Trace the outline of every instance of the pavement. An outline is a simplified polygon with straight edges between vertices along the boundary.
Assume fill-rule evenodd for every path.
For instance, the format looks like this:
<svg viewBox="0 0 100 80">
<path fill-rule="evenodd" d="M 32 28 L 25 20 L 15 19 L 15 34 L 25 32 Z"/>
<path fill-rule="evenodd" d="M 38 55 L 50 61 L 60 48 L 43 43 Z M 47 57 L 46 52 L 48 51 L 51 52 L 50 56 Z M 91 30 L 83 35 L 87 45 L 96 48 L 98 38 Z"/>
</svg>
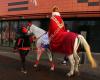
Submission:
<svg viewBox="0 0 100 80">
<path fill-rule="evenodd" d="M 16 52 L 14 53 L 12 48 L 4 47 L 0 47 L 0 80 L 100 80 L 100 55 L 99 55 L 100 53 L 93 53 L 96 55 L 93 55 L 96 60 L 96 61 L 98 65 L 99 66 L 95 69 L 92 69 L 88 63 L 87 59 L 85 62 L 85 63 L 80 65 L 80 74 L 76 76 L 70 77 L 72 78 L 68 78 L 67 79 L 66 74 L 69 70 L 69 66 L 68 62 L 66 65 L 61 64 L 61 62 L 63 59 L 64 55 L 56 54 L 54 54 L 54 59 L 56 66 L 56 68 L 54 72 L 50 71 L 50 67 L 48 61 L 47 55 L 45 54 L 43 54 L 43 55 L 40 62 L 39 66 L 37 68 L 33 68 L 33 64 L 36 58 L 36 52 L 30 51 L 28 56 L 27 57 L 26 67 L 27 67 L 28 74 L 26 74 L 26 75 L 20 72 L 20 59 L 18 53 L 19 52 Z"/>
</svg>

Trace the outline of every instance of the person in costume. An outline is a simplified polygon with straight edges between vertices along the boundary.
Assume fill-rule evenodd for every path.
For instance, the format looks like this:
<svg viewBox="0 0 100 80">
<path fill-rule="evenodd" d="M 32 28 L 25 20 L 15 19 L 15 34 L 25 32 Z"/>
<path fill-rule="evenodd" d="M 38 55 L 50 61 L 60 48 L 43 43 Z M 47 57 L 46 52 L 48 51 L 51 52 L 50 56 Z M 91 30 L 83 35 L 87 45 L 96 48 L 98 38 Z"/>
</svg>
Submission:
<svg viewBox="0 0 100 80">
<path fill-rule="evenodd" d="M 53 10 L 52 15 L 50 19 L 50 23 L 48 32 L 50 41 L 50 47 L 53 52 L 59 52 L 64 53 L 68 52 L 68 54 L 72 53 L 71 50 L 72 52 L 72 47 L 74 44 L 74 38 L 77 37 L 77 34 L 70 32 L 65 29 L 65 26 L 61 16 L 57 7 L 56 6 Z M 69 44 L 68 42 L 71 42 L 73 44 Z M 66 46 L 69 48 L 65 49 L 65 47 Z M 67 42 L 66 44 L 66 39 L 67 41 Z"/>
<path fill-rule="evenodd" d="M 61 17 L 59 11 L 58 13 L 58 9 L 56 6 L 53 10 L 52 17 L 51 15 L 49 29 L 48 31 L 50 44 L 50 49 L 52 52 L 56 52 L 64 54 L 68 57 L 70 64 L 70 70 L 67 74 L 68 77 L 70 77 L 74 75 L 76 73 L 74 72 L 79 72 L 79 67 L 78 67 L 80 59 L 78 55 L 78 52 L 77 51 L 81 42 L 82 46 L 83 45 L 86 52 L 88 58 L 90 62 L 92 68 L 96 68 L 97 65 L 92 55 L 91 54 L 90 46 L 89 45 L 82 35 L 78 35 L 78 34 L 72 32 L 68 32 L 65 30 L 65 26 L 63 21 Z"/>
<path fill-rule="evenodd" d="M 26 57 L 29 52 L 30 48 L 30 37 L 31 36 L 27 35 L 27 29 L 23 26 L 21 27 L 21 31 L 20 38 L 19 36 L 17 43 L 18 41 L 17 45 L 20 56 L 21 62 L 21 73 L 22 71 L 25 75 L 27 73 L 26 66 L 25 67 Z"/>
</svg>

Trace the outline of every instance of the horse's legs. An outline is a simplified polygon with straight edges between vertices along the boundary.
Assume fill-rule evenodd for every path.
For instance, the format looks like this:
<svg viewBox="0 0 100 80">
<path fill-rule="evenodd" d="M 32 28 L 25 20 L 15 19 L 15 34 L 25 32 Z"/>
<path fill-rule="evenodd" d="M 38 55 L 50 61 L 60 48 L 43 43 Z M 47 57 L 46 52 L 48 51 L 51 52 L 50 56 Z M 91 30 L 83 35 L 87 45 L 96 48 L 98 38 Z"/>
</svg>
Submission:
<svg viewBox="0 0 100 80">
<path fill-rule="evenodd" d="M 74 59 L 73 54 L 69 55 L 68 58 L 70 63 L 71 69 L 70 67 L 70 71 L 71 72 L 67 73 L 67 77 L 68 75 L 69 77 L 73 75 L 74 73 L 75 60 Z"/>
<path fill-rule="evenodd" d="M 54 69 L 54 65 L 51 52 L 49 48 L 45 49 L 47 50 L 47 55 L 48 55 L 51 67 L 52 72 Z"/>
<path fill-rule="evenodd" d="M 79 72 L 79 67 L 78 69 L 79 65 L 80 58 L 77 53 L 78 46 L 79 48 L 80 40 L 79 42 L 77 37 L 75 40 L 74 47 L 73 54 L 75 61 L 75 72 Z"/>
<path fill-rule="evenodd" d="M 52 61 L 52 56 L 51 52 L 47 47 L 46 51 L 47 49 L 47 54 L 49 58 L 49 61 Z"/>
<path fill-rule="evenodd" d="M 36 43 L 36 45 L 37 51 L 36 49 L 37 55 L 37 59 L 36 59 L 34 67 L 38 67 L 37 66 L 39 63 L 40 58 L 42 53 L 41 42 L 42 44 L 42 40 L 43 39 L 39 38 Z"/>
<path fill-rule="evenodd" d="M 40 58 L 42 54 L 45 49 L 43 48 L 37 48 L 37 61 L 36 59 L 34 67 L 37 67 L 39 63 Z"/>
</svg>

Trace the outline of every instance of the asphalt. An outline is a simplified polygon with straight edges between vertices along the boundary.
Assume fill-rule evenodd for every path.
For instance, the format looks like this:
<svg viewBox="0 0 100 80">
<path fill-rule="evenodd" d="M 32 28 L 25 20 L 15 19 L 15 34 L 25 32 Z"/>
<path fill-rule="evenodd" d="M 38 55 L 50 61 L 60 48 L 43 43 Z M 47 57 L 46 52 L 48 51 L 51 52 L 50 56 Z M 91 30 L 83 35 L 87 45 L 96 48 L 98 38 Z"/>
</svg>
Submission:
<svg viewBox="0 0 100 80">
<path fill-rule="evenodd" d="M 66 74 L 69 70 L 69 63 L 68 63 L 65 65 L 61 64 L 61 62 L 63 59 L 63 55 L 54 54 L 54 58 L 56 59 L 54 59 L 56 66 L 55 71 L 50 71 L 50 67 L 48 62 L 48 58 L 45 56 L 48 56 L 44 54 L 41 59 L 39 66 L 37 68 L 33 68 L 33 65 L 36 58 L 36 52 L 30 51 L 28 56 L 27 57 L 26 67 L 28 72 L 29 73 L 25 74 L 21 73 L 20 68 L 20 59 L 18 53 L 19 52 L 14 52 L 13 53 L 12 48 L 3 47 L 1 48 L 0 46 L 0 80 L 100 80 L 100 55 L 97 54 L 93 55 L 96 60 L 96 61 L 98 65 L 99 66 L 95 69 L 92 69 L 88 63 L 87 59 L 85 62 L 85 63 L 80 65 L 80 74 L 72 77 L 70 78 L 66 77 Z"/>
</svg>

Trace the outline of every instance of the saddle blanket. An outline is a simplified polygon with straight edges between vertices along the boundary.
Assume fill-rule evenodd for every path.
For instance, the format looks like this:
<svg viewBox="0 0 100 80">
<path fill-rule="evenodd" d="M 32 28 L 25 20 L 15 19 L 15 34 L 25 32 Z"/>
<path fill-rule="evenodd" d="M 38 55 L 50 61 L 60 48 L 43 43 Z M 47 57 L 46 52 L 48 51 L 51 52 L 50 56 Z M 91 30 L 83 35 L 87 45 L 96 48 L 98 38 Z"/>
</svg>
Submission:
<svg viewBox="0 0 100 80">
<path fill-rule="evenodd" d="M 72 32 L 63 32 L 53 38 L 51 42 L 50 40 L 50 47 L 51 51 L 56 52 L 63 53 L 67 55 L 69 55 L 73 53 L 74 43 L 77 36 L 77 34 Z"/>
</svg>

